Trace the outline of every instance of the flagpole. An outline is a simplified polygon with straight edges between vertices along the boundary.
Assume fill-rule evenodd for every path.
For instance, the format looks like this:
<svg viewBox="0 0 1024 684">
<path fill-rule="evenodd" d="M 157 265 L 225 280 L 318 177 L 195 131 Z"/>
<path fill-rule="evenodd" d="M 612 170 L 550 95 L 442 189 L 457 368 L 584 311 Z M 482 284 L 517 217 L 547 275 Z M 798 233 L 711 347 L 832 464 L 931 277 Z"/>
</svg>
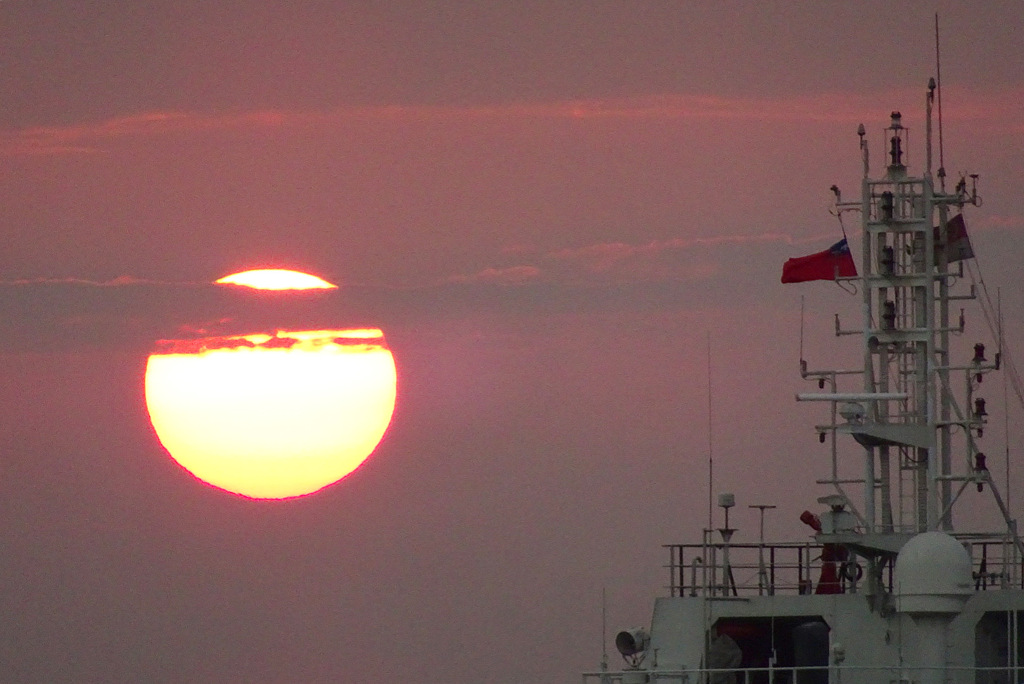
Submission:
<svg viewBox="0 0 1024 684">
<path fill-rule="evenodd" d="M 805 296 L 801 293 L 800 303 L 801 301 L 800 314 L 800 323 L 799 346 L 799 358 L 802 364 L 803 363 L 804 357 L 803 350 L 804 352 L 804 330 L 805 308 Z"/>
<path fill-rule="evenodd" d="M 936 66 L 937 103 L 939 164 L 938 175 L 940 180 L 941 190 L 945 194 L 945 174 L 943 148 L 942 103 L 941 90 L 941 71 L 940 52 L 939 29 L 939 20 L 938 11 L 935 14 L 935 44 Z"/>
</svg>

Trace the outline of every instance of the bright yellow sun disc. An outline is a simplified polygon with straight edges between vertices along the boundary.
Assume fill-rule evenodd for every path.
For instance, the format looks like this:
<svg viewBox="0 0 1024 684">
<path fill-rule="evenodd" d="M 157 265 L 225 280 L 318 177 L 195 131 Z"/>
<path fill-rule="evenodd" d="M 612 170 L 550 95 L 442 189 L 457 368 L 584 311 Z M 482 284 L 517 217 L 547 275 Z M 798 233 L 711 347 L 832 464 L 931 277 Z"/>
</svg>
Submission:
<svg viewBox="0 0 1024 684">
<path fill-rule="evenodd" d="M 149 357 L 145 380 L 146 402 L 156 434 L 174 459 L 198 478 L 217 487 L 252 498 L 286 498 L 312 493 L 348 475 L 372 453 L 389 425 L 396 400 L 396 368 L 379 330 L 341 331 L 324 330 L 203 339 L 169 343 Z"/>
</svg>

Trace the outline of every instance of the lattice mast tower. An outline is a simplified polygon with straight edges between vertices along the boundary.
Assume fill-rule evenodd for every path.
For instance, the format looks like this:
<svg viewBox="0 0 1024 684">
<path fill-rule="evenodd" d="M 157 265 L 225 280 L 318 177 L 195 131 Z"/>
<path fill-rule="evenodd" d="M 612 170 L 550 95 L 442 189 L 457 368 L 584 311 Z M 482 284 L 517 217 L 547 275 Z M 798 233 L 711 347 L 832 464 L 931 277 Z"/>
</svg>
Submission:
<svg viewBox="0 0 1024 684">
<path fill-rule="evenodd" d="M 965 236 L 962 219 L 951 221 L 951 209 L 977 203 L 976 175 L 969 192 L 963 177 L 952 194 L 945 192 L 945 170 L 938 168 L 939 190 L 935 188 L 932 172 L 932 110 L 936 83 L 930 81 L 926 101 L 926 161 L 923 176 L 908 175 L 909 133 L 899 112 L 893 112 L 886 132 L 887 162 L 883 176 L 870 178 L 868 146 L 863 125 L 858 130 L 863 163 L 861 202 L 837 203 L 837 210 L 860 209 L 862 223 L 861 285 L 863 316 L 863 330 L 841 330 L 837 321 L 837 334 L 861 334 L 863 341 L 863 394 L 837 407 L 847 424 L 836 429 L 850 433 L 865 448 L 863 513 L 859 516 L 868 535 L 953 528 L 954 483 L 988 480 L 983 457 L 976 448 L 975 437 L 982 434 L 985 418 L 984 401 L 971 398 L 984 373 L 998 368 L 998 361 L 987 363 L 982 345 L 976 345 L 974 358 L 967 365 L 951 366 L 950 336 L 964 332 L 963 312 L 954 325 L 950 312 L 953 301 L 975 298 L 974 290 L 965 295 L 950 294 L 951 283 L 963 275 L 959 239 Z M 967 378 L 965 405 L 958 404 L 951 385 L 951 373 L 959 371 Z M 955 475 L 953 431 L 966 437 L 961 453 L 967 469 Z M 900 506 L 894 509 L 894 494 Z"/>
</svg>

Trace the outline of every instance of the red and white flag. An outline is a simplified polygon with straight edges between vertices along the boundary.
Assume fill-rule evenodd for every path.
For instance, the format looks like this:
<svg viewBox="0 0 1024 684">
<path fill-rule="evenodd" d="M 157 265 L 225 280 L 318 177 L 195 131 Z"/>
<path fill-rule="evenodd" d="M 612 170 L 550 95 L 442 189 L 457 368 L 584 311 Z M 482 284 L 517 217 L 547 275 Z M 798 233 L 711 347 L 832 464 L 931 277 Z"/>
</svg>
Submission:
<svg viewBox="0 0 1024 684">
<path fill-rule="evenodd" d="M 819 280 L 836 280 L 842 277 L 857 277 L 857 271 L 846 238 L 844 238 L 827 249 L 807 256 L 788 259 L 784 265 L 781 279 L 781 283 L 789 283 Z"/>
</svg>

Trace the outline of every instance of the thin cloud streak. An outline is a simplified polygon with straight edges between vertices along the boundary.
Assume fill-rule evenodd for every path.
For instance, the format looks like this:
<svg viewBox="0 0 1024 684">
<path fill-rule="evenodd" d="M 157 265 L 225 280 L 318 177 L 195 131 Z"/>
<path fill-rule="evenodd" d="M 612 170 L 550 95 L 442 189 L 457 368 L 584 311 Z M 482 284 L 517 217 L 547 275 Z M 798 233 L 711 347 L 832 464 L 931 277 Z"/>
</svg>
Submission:
<svg viewBox="0 0 1024 684">
<path fill-rule="evenodd" d="M 782 265 L 784 246 L 801 243 L 783 234 L 652 241 L 641 245 L 603 244 L 544 252 L 537 263 L 487 267 L 469 276 L 454 276 L 443 282 L 410 287 L 391 287 L 348 284 L 332 291 L 264 292 L 200 282 L 163 282 L 128 276 L 97 282 L 74 278 L 0 281 L 0 348 L 15 351 L 93 348 L 150 348 L 158 339 L 271 332 L 278 329 L 398 328 L 479 315 L 509 317 L 591 312 L 673 310 L 735 303 L 735 294 L 724 298 L 715 292 L 744 280 L 765 281 L 764 274 Z M 747 246 L 756 250 L 757 259 L 747 253 Z"/>
<path fill-rule="evenodd" d="M 711 278 L 719 272 L 718 263 L 736 259 L 731 250 L 707 253 L 717 248 L 765 245 L 799 247 L 836 239 L 836 233 L 832 231 L 799 238 L 786 234 L 773 232 L 750 235 L 732 235 L 654 240 L 636 244 L 621 242 L 596 243 L 579 247 L 558 249 L 537 255 L 535 262 L 503 266 L 490 266 L 470 275 L 460 274 L 449 277 L 448 283 L 501 283 L 510 284 L 544 280 L 573 282 L 601 275 L 642 281 L 675 280 L 699 280 Z M 519 246 L 505 253 L 522 257 L 527 255 L 527 249 Z M 699 259 L 695 260 L 694 250 L 700 250 Z"/>
<path fill-rule="evenodd" d="M 172 281 L 147 279 L 125 274 L 112 279 L 99 281 L 72 277 L 58 278 L 24 278 L 5 281 L 0 281 L 0 288 L 11 286 L 54 285 L 75 285 L 97 287 L 150 286 L 192 286 L 201 287 L 215 284 L 211 281 Z"/>
<path fill-rule="evenodd" d="M 1024 229 L 1024 216 L 1020 215 L 1001 215 L 991 214 L 982 218 L 977 225 L 979 230 L 1008 231 L 1012 232 Z M 974 225 L 972 222 L 972 231 Z"/>
<path fill-rule="evenodd" d="M 915 102 L 923 100 L 924 88 L 885 93 L 861 94 L 836 92 L 780 99 L 671 94 L 652 96 L 486 106 L 394 106 L 346 107 L 323 111 L 267 110 L 222 114 L 179 111 L 157 111 L 70 126 L 35 127 L 0 133 L 0 155 L 63 155 L 100 153 L 118 141 L 177 135 L 199 135 L 226 132 L 254 135 L 305 131 L 326 132 L 360 123 L 468 123 L 476 121 L 531 118 L 577 120 L 677 119 L 709 121 L 751 121 L 789 123 L 858 122 L 876 119 L 878 101 Z M 974 123 L 991 133 L 1024 132 L 1024 116 L 1018 105 L 1024 98 L 1024 87 L 1012 90 L 977 92 L 955 88 L 946 94 L 946 115 Z M 916 112 L 906 118 L 913 121 Z"/>
<path fill-rule="evenodd" d="M 460 275 L 452 276 L 448 282 L 457 283 L 485 282 L 511 284 L 522 283 L 534 280 L 541 276 L 541 270 L 535 266 L 529 265 L 520 265 L 502 268 L 489 267 L 469 276 Z"/>
</svg>

